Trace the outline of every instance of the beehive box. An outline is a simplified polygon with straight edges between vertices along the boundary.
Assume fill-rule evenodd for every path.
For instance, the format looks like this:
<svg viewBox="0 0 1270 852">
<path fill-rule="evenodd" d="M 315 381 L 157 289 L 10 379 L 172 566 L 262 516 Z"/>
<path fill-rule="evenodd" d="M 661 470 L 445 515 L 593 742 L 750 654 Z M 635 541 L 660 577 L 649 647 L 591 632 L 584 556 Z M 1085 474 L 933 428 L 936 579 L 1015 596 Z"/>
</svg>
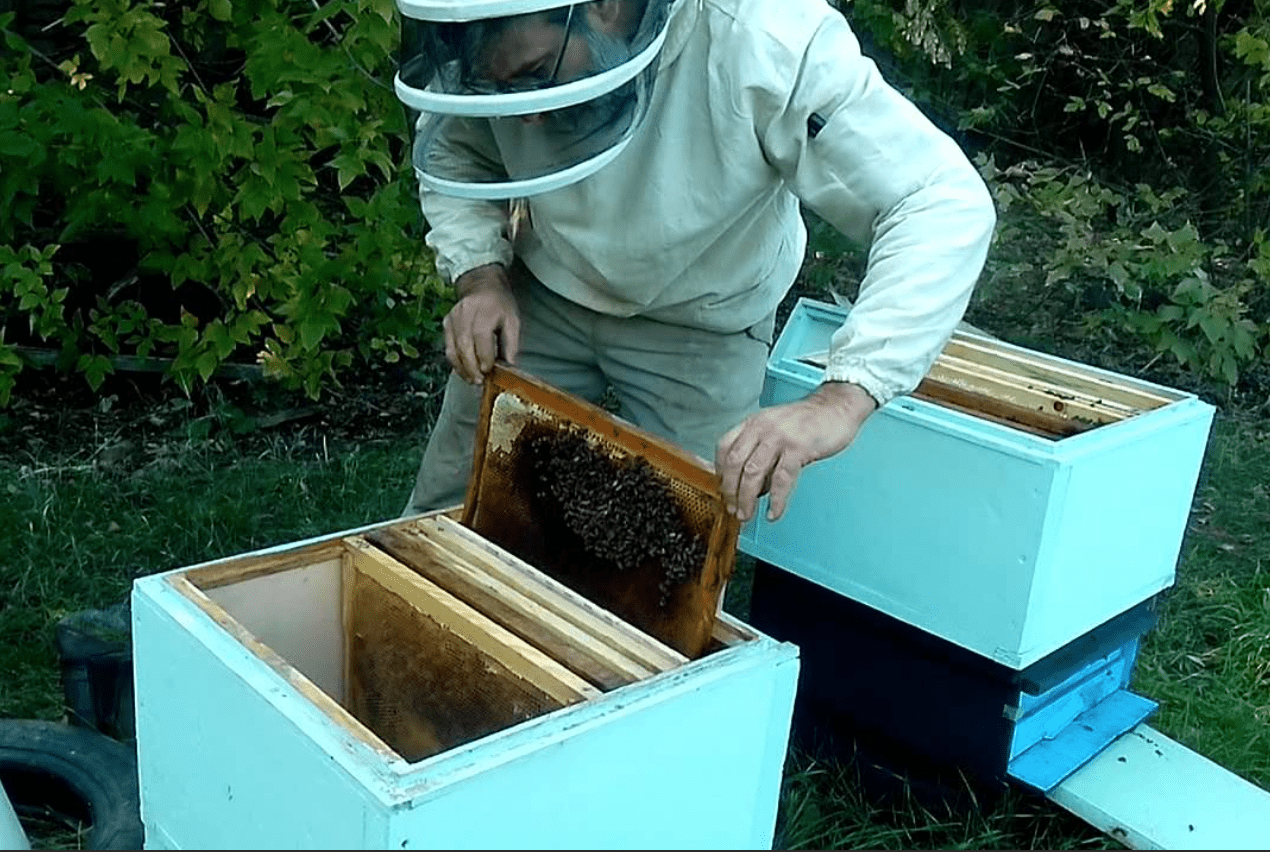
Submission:
<svg viewBox="0 0 1270 852">
<path fill-rule="evenodd" d="M 140 578 L 133 586 L 132 615 L 141 806 L 148 848 L 748 848 L 771 846 L 798 669 L 798 652 L 719 612 L 704 652 L 690 659 L 458 523 L 462 509 L 394 521 Z"/>
<path fill-rule="evenodd" d="M 1016 670 L 1022 669 L 1171 585 L 1215 409 L 1193 395 L 1029 350 L 976 334 L 957 332 L 915 394 L 898 397 L 872 415 L 847 451 L 804 470 L 783 518 L 766 521 L 766 498 L 740 535 L 739 549 Z M 778 404 L 802 398 L 820 383 L 830 336 L 845 319 L 845 309 L 804 298 L 796 305 L 769 358 L 763 403 Z"/>
<path fill-rule="evenodd" d="M 1157 601 L 1152 597 L 1026 668 L 1015 670 L 761 560 L 755 564 L 749 621 L 767 634 L 796 644 L 800 650 L 800 685 L 794 713 L 794 739 L 845 757 L 871 750 L 866 759 L 918 784 L 937 781 L 948 791 L 958 791 L 967 778 L 998 786 L 1014 782 L 1045 793 L 1157 709 L 1157 703 L 1128 690 L 1140 639 L 1155 624 Z"/>
</svg>

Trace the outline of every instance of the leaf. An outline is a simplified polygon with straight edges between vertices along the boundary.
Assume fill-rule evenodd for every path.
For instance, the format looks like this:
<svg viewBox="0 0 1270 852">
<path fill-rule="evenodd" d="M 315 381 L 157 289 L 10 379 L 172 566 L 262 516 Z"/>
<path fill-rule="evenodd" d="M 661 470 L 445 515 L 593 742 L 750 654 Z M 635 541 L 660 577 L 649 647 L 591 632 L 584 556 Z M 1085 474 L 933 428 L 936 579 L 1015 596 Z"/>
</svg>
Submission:
<svg viewBox="0 0 1270 852">
<path fill-rule="evenodd" d="M 212 18 L 219 21 L 226 22 L 231 21 L 233 12 L 231 0 L 209 0 L 208 10 Z"/>
<path fill-rule="evenodd" d="M 209 350 L 201 354 L 197 359 L 195 365 L 198 372 L 204 381 L 207 381 L 215 371 L 219 365 L 220 361 L 215 352 Z"/>
<path fill-rule="evenodd" d="M 1238 384 L 1239 372 L 1234 359 L 1225 355 L 1222 359 L 1221 371 L 1222 377 L 1226 380 L 1227 384 L 1233 387 Z"/>
<path fill-rule="evenodd" d="M 1223 338 L 1223 323 L 1211 314 L 1204 314 L 1199 317 L 1199 325 L 1210 343 L 1217 345 Z"/>
<path fill-rule="evenodd" d="M 1251 34 L 1247 28 L 1238 30 L 1235 40 L 1235 54 L 1241 58 L 1250 66 L 1263 68 L 1270 64 L 1270 44 L 1265 40 Z"/>
<path fill-rule="evenodd" d="M 84 374 L 89 385 L 95 391 L 100 388 L 106 376 L 114 372 L 113 364 L 104 355 L 92 355 L 86 354 L 80 356 L 77 362 L 77 369 Z"/>
<path fill-rule="evenodd" d="M 25 132 L 4 131 L 0 133 L 0 155 L 9 155 L 19 158 L 26 159 L 37 150 L 38 144 L 34 138 Z"/>
</svg>

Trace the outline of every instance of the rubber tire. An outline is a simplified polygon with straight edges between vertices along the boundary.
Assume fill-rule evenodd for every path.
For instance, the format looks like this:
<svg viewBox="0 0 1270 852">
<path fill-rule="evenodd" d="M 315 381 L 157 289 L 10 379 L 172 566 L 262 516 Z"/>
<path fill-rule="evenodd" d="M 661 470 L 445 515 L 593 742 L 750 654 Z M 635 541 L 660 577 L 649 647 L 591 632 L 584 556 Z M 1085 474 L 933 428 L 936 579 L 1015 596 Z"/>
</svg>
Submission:
<svg viewBox="0 0 1270 852">
<path fill-rule="evenodd" d="M 22 719 L 0 719 L 0 778 L 15 808 L 23 804 L 34 804 L 29 797 L 32 784 L 67 791 L 84 805 L 91 821 L 84 848 L 107 850 L 143 848 L 144 833 L 139 811 L 139 795 L 135 749 L 94 730 L 51 721 Z"/>
</svg>

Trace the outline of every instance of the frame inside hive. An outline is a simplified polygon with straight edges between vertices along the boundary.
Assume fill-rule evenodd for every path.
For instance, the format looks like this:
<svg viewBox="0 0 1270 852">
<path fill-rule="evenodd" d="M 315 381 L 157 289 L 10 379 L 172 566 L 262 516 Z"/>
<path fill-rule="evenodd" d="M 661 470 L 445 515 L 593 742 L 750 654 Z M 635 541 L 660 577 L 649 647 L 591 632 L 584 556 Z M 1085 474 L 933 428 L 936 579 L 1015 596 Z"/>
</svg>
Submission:
<svg viewBox="0 0 1270 852">
<path fill-rule="evenodd" d="M 1123 420 L 1182 399 L 1180 395 L 1033 352 L 1024 351 L 986 336 L 956 332 L 912 396 L 1047 438 L 1060 439 Z M 828 352 L 822 351 L 800 356 L 799 361 L 823 368 L 828 364 Z"/>
<path fill-rule="evenodd" d="M 687 658 L 456 523 L 453 509 L 375 527 L 363 532 L 264 555 L 245 555 L 171 574 L 168 582 L 335 721 L 380 752 L 414 762 L 476 740 L 494 732 L 680 666 Z M 718 650 L 757 638 L 751 629 L 723 613 L 716 621 L 709 649 Z"/>
</svg>

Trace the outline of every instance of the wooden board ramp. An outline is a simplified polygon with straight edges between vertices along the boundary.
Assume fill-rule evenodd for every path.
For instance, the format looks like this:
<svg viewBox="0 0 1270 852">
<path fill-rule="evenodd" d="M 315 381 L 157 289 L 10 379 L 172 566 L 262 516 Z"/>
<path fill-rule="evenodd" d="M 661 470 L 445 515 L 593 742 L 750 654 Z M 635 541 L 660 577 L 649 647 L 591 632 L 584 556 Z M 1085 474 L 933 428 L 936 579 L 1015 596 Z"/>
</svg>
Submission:
<svg viewBox="0 0 1270 852">
<path fill-rule="evenodd" d="M 1132 849 L 1158 849 L 1261 850 L 1270 848 L 1270 793 L 1143 723 L 1126 733 L 1046 794 L 1048 798 Z"/>
</svg>

